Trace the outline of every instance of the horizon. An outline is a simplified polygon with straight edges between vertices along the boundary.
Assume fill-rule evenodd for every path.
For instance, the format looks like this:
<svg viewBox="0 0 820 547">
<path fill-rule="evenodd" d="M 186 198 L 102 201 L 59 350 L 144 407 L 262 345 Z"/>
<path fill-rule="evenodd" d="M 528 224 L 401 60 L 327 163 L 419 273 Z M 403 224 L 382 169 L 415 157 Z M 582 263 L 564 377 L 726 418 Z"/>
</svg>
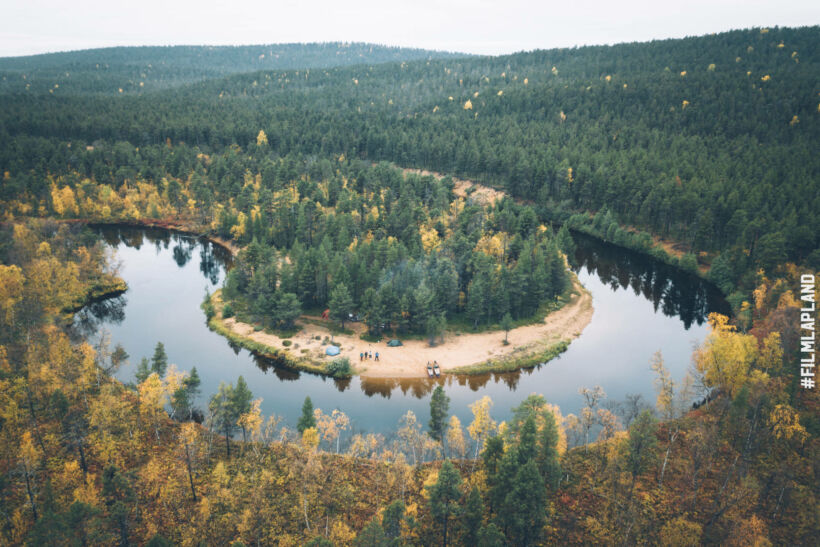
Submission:
<svg viewBox="0 0 820 547">
<path fill-rule="evenodd" d="M 248 0 L 232 5 L 217 1 L 204 6 L 185 0 L 169 5 L 157 0 L 147 0 L 138 6 L 121 6 L 98 0 L 82 0 L 69 6 L 50 0 L 33 0 L 25 4 L 0 8 L 0 57 L 7 58 L 120 47 L 162 47 L 185 46 L 218 47 L 323 43 L 359 43 L 434 51 L 497 56 L 525 51 L 592 46 L 601 46 L 708 35 L 753 28 L 806 27 L 820 25 L 820 5 L 806 0 L 792 0 L 773 4 L 764 0 L 694 0 L 684 5 L 658 5 L 648 0 L 627 0 L 617 5 L 591 0 L 583 0 L 571 7 L 515 0 L 500 6 L 486 0 L 465 0 L 423 1 L 417 6 L 385 6 L 373 0 L 354 0 L 343 5 L 317 0 L 274 5 L 260 0 Z"/>
<path fill-rule="evenodd" d="M 126 49 L 147 48 L 245 48 L 279 46 L 343 44 L 348 45 L 363 45 L 388 48 L 426 51 L 432 53 L 444 53 L 469 56 L 500 57 L 536 51 L 543 51 L 567 49 L 579 49 L 587 47 L 610 47 L 629 44 L 642 44 L 654 42 L 681 40 L 698 37 L 713 36 L 735 32 L 751 31 L 757 29 L 806 29 L 816 27 L 820 27 L 820 23 L 792 26 L 779 25 L 732 28 L 714 32 L 638 40 L 628 40 L 606 43 L 598 43 L 578 44 L 567 46 L 539 47 L 492 54 L 475 53 L 457 50 L 433 49 L 411 45 L 403 45 L 353 40 L 306 41 L 300 42 L 239 43 L 233 44 L 203 43 L 184 43 L 162 44 L 156 43 L 107 45 L 74 49 L 57 50 L 15 55 L 0 55 L 0 59 L 10 59 L 106 50 L 122 48 Z"/>
</svg>

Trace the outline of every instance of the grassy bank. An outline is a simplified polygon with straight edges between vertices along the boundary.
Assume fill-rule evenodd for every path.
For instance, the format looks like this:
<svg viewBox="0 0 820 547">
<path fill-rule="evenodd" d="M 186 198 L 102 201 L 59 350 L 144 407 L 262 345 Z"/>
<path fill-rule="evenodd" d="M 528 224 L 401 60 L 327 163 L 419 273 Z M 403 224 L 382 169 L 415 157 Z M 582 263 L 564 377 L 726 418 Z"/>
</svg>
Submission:
<svg viewBox="0 0 820 547">
<path fill-rule="evenodd" d="M 492 359 L 476 364 L 443 371 L 447 374 L 460 375 L 475 375 L 491 373 L 496 373 L 513 372 L 522 369 L 532 368 L 540 364 L 548 362 L 567 350 L 570 342 L 563 339 L 557 343 L 552 345 L 541 351 L 524 355 L 518 356 L 514 353 L 501 359 Z"/>
</svg>

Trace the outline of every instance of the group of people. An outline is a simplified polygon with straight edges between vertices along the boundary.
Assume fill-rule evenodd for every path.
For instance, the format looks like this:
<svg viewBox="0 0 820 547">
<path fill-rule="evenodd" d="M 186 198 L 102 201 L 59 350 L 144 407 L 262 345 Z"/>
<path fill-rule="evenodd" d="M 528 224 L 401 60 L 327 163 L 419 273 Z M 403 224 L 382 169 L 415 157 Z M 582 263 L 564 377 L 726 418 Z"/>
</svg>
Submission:
<svg viewBox="0 0 820 547">
<path fill-rule="evenodd" d="M 371 359 L 373 359 L 376 361 L 379 361 L 379 353 L 375 351 L 375 358 L 374 358 L 374 354 L 371 350 L 363 352 L 360 352 L 360 361 Z"/>
</svg>

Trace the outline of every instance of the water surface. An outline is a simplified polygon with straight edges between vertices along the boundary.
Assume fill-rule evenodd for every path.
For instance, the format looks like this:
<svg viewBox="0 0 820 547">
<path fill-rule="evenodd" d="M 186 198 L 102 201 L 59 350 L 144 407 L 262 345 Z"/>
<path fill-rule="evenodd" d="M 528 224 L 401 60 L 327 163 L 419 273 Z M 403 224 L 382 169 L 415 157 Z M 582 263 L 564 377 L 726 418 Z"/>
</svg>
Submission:
<svg viewBox="0 0 820 547">
<path fill-rule="evenodd" d="M 349 415 L 356 431 L 391 432 L 404 412 L 411 409 L 424 424 L 429 418 L 429 399 L 434 383 L 425 379 L 389 380 L 363 380 L 358 377 L 341 381 L 282 368 L 231 345 L 224 338 L 209 330 L 200 305 L 206 292 L 220 288 L 231 255 L 207 240 L 159 229 L 106 226 L 97 228 L 120 262 L 120 274 L 130 288 L 123 296 L 91 305 L 77 315 L 76 324 L 88 333 L 104 328 L 130 354 L 130 362 L 116 374 L 121 381 L 132 382 L 139 358 L 151 356 L 156 342 L 163 341 L 170 361 L 183 371 L 195 366 L 202 380 L 200 406 L 205 410 L 209 396 L 216 392 L 220 382 L 235 382 L 239 374 L 244 377 L 256 397 L 261 397 L 263 414 L 280 414 L 291 427 L 295 426 L 305 395 L 326 412 L 337 408 Z M 441 379 L 451 400 L 451 410 L 465 425 L 472 420 L 468 405 L 486 394 L 494 400 L 493 417 L 498 421 L 510 418 L 510 409 L 533 392 L 560 406 L 564 414 L 579 412 L 581 404 L 578 388 L 602 385 L 610 400 L 623 400 L 627 394 L 639 394 L 654 403 L 653 376 L 648 363 L 654 351 L 661 350 L 674 379 L 682 378 L 690 362 L 692 348 L 706 336 L 705 316 L 711 311 L 728 312 L 727 304 L 712 285 L 644 256 L 577 234 L 576 273 L 593 298 L 594 313 L 590 324 L 562 356 L 540 367 L 519 372 Z"/>
</svg>

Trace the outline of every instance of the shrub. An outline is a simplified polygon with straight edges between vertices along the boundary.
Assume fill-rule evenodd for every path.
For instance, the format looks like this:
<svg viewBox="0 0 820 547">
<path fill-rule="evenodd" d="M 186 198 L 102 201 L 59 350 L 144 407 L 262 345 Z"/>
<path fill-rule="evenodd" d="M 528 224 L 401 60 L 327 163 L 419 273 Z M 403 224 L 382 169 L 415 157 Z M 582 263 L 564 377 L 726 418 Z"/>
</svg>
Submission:
<svg viewBox="0 0 820 547">
<path fill-rule="evenodd" d="M 346 357 L 341 357 L 334 360 L 326 366 L 326 372 L 331 375 L 337 378 L 346 378 L 352 376 L 353 372 L 349 359 Z"/>
<path fill-rule="evenodd" d="M 215 314 L 215 310 L 213 305 L 210 300 L 210 296 L 202 303 L 201 307 L 205 313 L 208 320 L 212 319 Z"/>
<path fill-rule="evenodd" d="M 230 303 L 226 303 L 223 307 L 222 312 L 222 317 L 225 318 L 229 318 L 234 316 L 235 312 L 231 304 Z"/>
<path fill-rule="evenodd" d="M 688 253 L 681 257 L 680 262 L 680 267 L 684 270 L 689 272 L 696 273 L 698 269 L 697 260 L 694 254 Z"/>
<path fill-rule="evenodd" d="M 283 340 L 282 342 L 283 346 L 287 347 L 291 346 L 292 342 L 291 340 Z"/>
</svg>

